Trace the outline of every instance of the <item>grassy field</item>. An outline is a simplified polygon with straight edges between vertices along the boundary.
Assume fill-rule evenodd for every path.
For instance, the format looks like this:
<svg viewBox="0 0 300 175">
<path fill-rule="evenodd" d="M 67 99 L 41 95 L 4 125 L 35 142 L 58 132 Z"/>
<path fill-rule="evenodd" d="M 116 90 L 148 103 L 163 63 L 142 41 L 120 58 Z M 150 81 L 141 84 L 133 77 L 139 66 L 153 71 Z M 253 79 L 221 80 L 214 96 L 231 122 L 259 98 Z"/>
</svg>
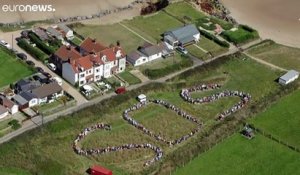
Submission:
<svg viewBox="0 0 300 175">
<path fill-rule="evenodd" d="M 183 24 L 174 18 L 170 16 L 163 12 L 157 12 L 159 13 L 149 16 L 144 16 L 137 17 L 132 20 L 126 21 L 123 23 L 144 37 L 150 38 L 146 36 L 149 36 L 153 38 L 152 40 L 155 44 L 158 41 L 160 41 L 162 37 L 161 36 L 163 33 L 167 31 L 178 27 L 183 26 Z"/>
<path fill-rule="evenodd" d="M 153 152 L 147 150 L 125 151 L 97 156 L 79 156 L 74 153 L 72 149 L 73 140 L 80 131 L 86 127 L 99 122 L 109 123 L 114 128 L 110 131 L 97 131 L 89 135 L 80 144 L 85 148 L 92 148 L 106 146 L 118 145 L 128 143 L 150 143 L 162 147 L 166 156 L 179 148 L 189 144 L 189 140 L 186 142 L 174 147 L 169 147 L 144 134 L 123 120 L 121 116 L 123 110 L 136 103 L 135 97 L 140 93 L 144 93 L 150 98 L 157 98 L 166 100 L 195 116 L 205 123 L 205 127 L 211 127 L 215 125 L 215 116 L 239 100 L 235 98 L 225 98 L 212 104 L 192 105 L 183 101 L 179 96 L 180 89 L 175 84 L 179 82 L 186 82 L 188 86 L 205 82 L 217 82 L 225 84 L 223 89 L 242 90 L 251 93 L 254 102 L 260 98 L 279 87 L 273 80 L 278 76 L 278 73 L 250 59 L 242 60 L 243 56 L 239 58 L 226 59 L 224 63 L 213 68 L 209 68 L 204 72 L 195 73 L 190 76 L 178 77 L 166 84 L 161 84 L 154 87 L 150 84 L 143 88 L 152 88 L 149 91 L 141 90 L 124 94 L 73 114 L 69 117 L 62 117 L 44 126 L 43 130 L 39 129 L 32 130 L 13 140 L 0 146 L 0 167 L 17 167 L 28 171 L 33 174 L 53 174 L 57 175 L 64 174 L 83 174 L 90 165 L 99 164 L 113 170 L 115 175 L 124 174 L 140 174 L 140 171 L 145 169 L 142 164 L 153 156 Z M 159 106 L 148 106 L 151 108 L 145 108 L 146 113 L 139 111 L 133 116 L 140 122 L 151 128 L 157 132 L 167 132 L 165 135 L 171 138 L 194 127 L 185 121 L 179 118 L 170 111 L 166 111 Z M 177 119 L 171 121 L 171 117 Z M 179 123 L 187 127 L 182 127 L 178 123 Z M 173 129 L 177 129 L 176 133 Z M 160 110 L 162 114 L 158 113 Z"/>
<path fill-rule="evenodd" d="M 268 109 L 254 118 L 249 121 L 254 124 L 255 127 L 259 128 L 268 133 L 272 134 L 274 137 L 284 141 L 293 146 L 300 148 L 300 127 L 299 129 L 300 121 L 300 117 L 299 119 L 300 113 L 299 103 L 300 95 L 300 90 L 299 90 L 283 98 L 278 102 L 273 105 Z"/>
<path fill-rule="evenodd" d="M 137 84 L 142 82 L 141 81 L 141 80 L 134 76 L 134 75 L 127 71 L 123 72 L 119 74 L 118 75 L 131 85 Z"/>
<path fill-rule="evenodd" d="M 119 24 L 113 24 L 111 25 L 78 25 L 74 27 L 74 30 L 78 33 L 86 37 L 96 38 L 96 40 L 108 46 L 111 44 L 116 44 L 117 41 L 120 41 L 121 45 L 125 50 L 128 53 L 136 49 L 145 42 L 144 40 L 134 34 L 130 32 L 125 28 Z"/>
<path fill-rule="evenodd" d="M 261 44 L 250 49 L 247 52 L 252 55 L 256 57 L 264 60 L 278 66 L 288 69 L 295 69 L 299 71 L 300 71 L 300 49 L 296 48 L 294 48 L 278 44 L 272 41 L 266 41 Z"/>
<path fill-rule="evenodd" d="M 241 174 L 245 175 L 268 174 L 284 175 L 289 174 L 296 174 L 300 173 L 300 158 L 299 153 L 291 151 L 290 149 L 268 139 L 260 135 L 256 135 L 254 139 L 250 140 L 246 139 L 239 134 L 235 134 L 230 138 L 219 144 L 207 152 L 199 156 L 183 167 L 178 169 L 173 175 L 201 174 L 204 175 L 217 175 L 221 174 L 228 175 L 234 175 Z"/>
<path fill-rule="evenodd" d="M 210 56 L 205 52 L 196 46 L 194 45 L 190 45 L 186 47 L 187 51 L 194 56 L 202 60 L 206 60 L 210 58 Z"/>
<path fill-rule="evenodd" d="M 25 63 L 21 62 L 15 58 L 8 54 L 0 48 L 0 88 L 16 81 L 17 81 L 22 78 L 29 76 L 35 72 L 29 68 Z"/>
<path fill-rule="evenodd" d="M 226 40 L 235 44 L 243 44 L 255 39 L 259 38 L 258 32 L 245 26 L 240 25 L 235 31 L 229 30 L 222 32 L 221 36 L 223 36 Z"/>
</svg>

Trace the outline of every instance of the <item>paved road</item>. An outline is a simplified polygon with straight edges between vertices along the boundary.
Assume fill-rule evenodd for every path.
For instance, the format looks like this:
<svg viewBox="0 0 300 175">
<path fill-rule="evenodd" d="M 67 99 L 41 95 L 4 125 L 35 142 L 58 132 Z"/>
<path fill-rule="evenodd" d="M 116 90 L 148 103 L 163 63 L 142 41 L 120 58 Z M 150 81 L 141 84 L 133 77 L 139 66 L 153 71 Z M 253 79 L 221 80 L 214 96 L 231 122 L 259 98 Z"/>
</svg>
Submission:
<svg viewBox="0 0 300 175">
<path fill-rule="evenodd" d="M 76 89 L 71 85 L 67 82 L 63 80 L 63 84 L 62 86 L 63 90 L 67 92 L 74 97 L 78 104 L 79 105 L 87 102 L 87 100 L 79 93 L 77 89 Z M 13 46 L 13 48 L 20 52 L 27 53 L 17 45 L 15 40 L 12 40 L 12 36 L 15 38 L 20 36 L 20 31 L 14 31 L 16 32 L 0 33 L 0 39 L 4 39 L 7 42 Z M 46 66 L 42 63 L 43 62 L 38 61 L 31 56 L 27 54 L 26 54 L 29 60 L 33 61 L 35 63 L 36 67 L 40 67 L 44 69 L 43 70 L 49 73 L 54 77 L 59 77 L 58 75 L 53 72 Z"/>
</svg>

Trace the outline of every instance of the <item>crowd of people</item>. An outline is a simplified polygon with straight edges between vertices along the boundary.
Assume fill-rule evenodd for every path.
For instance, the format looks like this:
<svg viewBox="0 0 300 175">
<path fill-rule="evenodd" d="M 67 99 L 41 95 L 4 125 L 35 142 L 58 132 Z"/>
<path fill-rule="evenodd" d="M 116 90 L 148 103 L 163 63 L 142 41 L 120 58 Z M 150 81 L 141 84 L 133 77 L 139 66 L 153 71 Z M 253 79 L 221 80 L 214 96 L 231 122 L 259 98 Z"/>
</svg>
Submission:
<svg viewBox="0 0 300 175">
<path fill-rule="evenodd" d="M 183 110 L 163 100 L 156 99 L 154 100 L 149 100 L 135 104 L 124 111 L 122 115 L 124 120 L 135 127 L 140 130 L 144 133 L 154 138 L 158 141 L 163 142 L 171 146 L 179 144 L 184 141 L 188 139 L 201 130 L 202 124 L 197 118 L 187 113 Z M 161 136 L 148 129 L 131 117 L 128 113 L 138 110 L 147 105 L 152 103 L 163 106 L 168 109 L 172 110 L 178 115 L 196 124 L 197 127 L 187 134 L 177 139 L 173 140 L 168 140 Z M 249 94 L 239 91 L 232 91 L 226 90 L 222 92 L 216 93 L 209 96 L 198 98 L 194 98 L 190 96 L 192 92 L 211 90 L 222 88 L 220 84 L 204 84 L 185 89 L 182 89 L 180 95 L 184 100 L 192 104 L 210 103 L 224 97 L 240 97 L 242 100 L 229 109 L 221 113 L 217 118 L 217 120 L 222 120 L 226 117 L 233 113 L 242 108 L 248 103 L 251 98 Z M 83 149 L 79 146 L 79 142 L 87 135 L 92 132 L 99 129 L 111 130 L 111 126 L 107 124 L 100 123 L 84 129 L 75 139 L 73 144 L 73 148 L 76 153 L 80 155 L 86 155 L 101 154 L 118 151 L 124 150 L 135 149 L 149 149 L 153 150 L 157 154 L 154 158 L 150 160 L 145 163 L 146 166 L 151 164 L 161 159 L 163 155 L 162 149 L 149 143 L 143 144 L 124 144 L 120 146 L 110 146 L 105 148 L 101 148 Z"/>
<path fill-rule="evenodd" d="M 149 100 L 145 102 L 138 103 L 125 110 L 123 113 L 123 117 L 127 122 L 143 132 L 143 133 L 148 135 L 154 138 L 159 141 L 161 141 L 171 146 L 178 144 L 179 144 L 184 141 L 191 137 L 196 133 L 200 131 L 202 124 L 198 119 L 186 113 L 186 112 L 179 108 L 165 101 L 161 100 Z M 152 131 L 148 129 L 141 124 L 139 123 L 130 116 L 129 113 L 139 109 L 146 105 L 152 103 L 160 105 L 161 105 L 167 108 L 168 109 L 175 111 L 178 115 L 190 121 L 195 123 L 197 126 L 197 128 L 193 129 L 190 133 L 179 138 L 174 140 L 168 140 L 158 134 L 156 134 Z"/>
<path fill-rule="evenodd" d="M 218 89 L 222 86 L 218 84 L 213 84 L 205 85 L 207 84 L 204 84 L 196 86 L 186 89 L 182 89 L 180 96 L 186 101 L 193 104 L 210 103 L 225 97 L 240 97 L 242 101 L 240 101 L 229 109 L 225 111 L 218 115 L 217 120 L 222 120 L 228 116 L 242 108 L 248 103 L 251 98 L 251 95 L 247 93 L 239 91 L 232 91 L 226 90 L 222 92 L 216 93 L 209 96 L 198 98 L 193 98 L 191 95 L 192 92 L 203 91 L 211 89 Z"/>
<path fill-rule="evenodd" d="M 149 165 L 161 159 L 163 155 L 163 153 L 162 149 L 149 143 L 141 144 L 124 144 L 120 146 L 111 146 L 104 148 L 99 148 L 83 149 L 79 146 L 79 142 L 84 139 L 87 135 L 96 130 L 102 129 L 107 130 L 111 130 L 111 126 L 107 124 L 100 123 L 84 129 L 81 133 L 80 132 L 74 141 L 73 146 L 74 151 L 78 154 L 87 156 L 88 155 L 99 154 L 103 154 L 111 152 L 134 149 L 150 149 L 154 151 L 156 155 L 154 158 L 146 162 L 144 165 Z"/>
</svg>

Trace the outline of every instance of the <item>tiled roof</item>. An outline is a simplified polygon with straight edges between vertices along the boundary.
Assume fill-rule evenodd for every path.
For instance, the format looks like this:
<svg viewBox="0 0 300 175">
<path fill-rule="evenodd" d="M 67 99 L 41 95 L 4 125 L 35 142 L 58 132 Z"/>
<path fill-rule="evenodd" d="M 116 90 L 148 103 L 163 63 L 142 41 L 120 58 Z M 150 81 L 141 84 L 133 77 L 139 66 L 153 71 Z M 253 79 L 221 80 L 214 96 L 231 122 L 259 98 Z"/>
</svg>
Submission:
<svg viewBox="0 0 300 175">
<path fill-rule="evenodd" d="M 55 82 L 54 83 L 46 84 L 43 85 L 37 88 L 32 90 L 32 94 L 39 98 L 44 98 L 53 94 L 58 93 L 62 91 L 62 87 L 57 84 L 59 83 Z"/>
<path fill-rule="evenodd" d="M 94 53 L 99 52 L 107 48 L 107 47 L 100 43 L 88 37 L 88 38 L 85 39 L 80 46 L 83 49 L 87 52 L 89 53 L 94 52 Z"/>
<path fill-rule="evenodd" d="M 68 59 L 77 59 L 81 57 L 80 53 L 73 47 L 69 46 L 71 47 L 68 47 L 64 45 L 60 47 L 55 53 L 55 55 L 63 61 L 68 61 Z"/>
</svg>

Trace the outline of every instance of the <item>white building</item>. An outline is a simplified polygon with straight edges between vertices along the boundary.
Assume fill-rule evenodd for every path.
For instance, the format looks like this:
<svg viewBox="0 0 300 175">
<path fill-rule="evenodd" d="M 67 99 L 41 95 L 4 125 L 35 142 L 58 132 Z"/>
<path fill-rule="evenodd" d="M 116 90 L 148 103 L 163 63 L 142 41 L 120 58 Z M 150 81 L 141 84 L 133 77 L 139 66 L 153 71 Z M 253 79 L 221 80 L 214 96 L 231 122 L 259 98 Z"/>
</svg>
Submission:
<svg viewBox="0 0 300 175">
<path fill-rule="evenodd" d="M 107 48 L 97 53 L 92 53 L 77 59 L 70 59 L 70 61 L 63 64 L 62 74 L 63 78 L 69 82 L 74 85 L 78 84 L 80 87 L 86 84 L 97 81 L 101 80 L 101 78 L 108 78 L 114 74 L 119 73 L 124 71 L 126 67 L 126 56 L 124 52 L 121 47 L 115 47 Z"/>
<path fill-rule="evenodd" d="M 69 40 L 70 40 L 74 39 L 74 35 L 73 30 L 72 30 L 67 26 L 64 24 L 60 24 L 57 26 L 57 30 L 59 30 L 63 35 L 64 36 Z"/>
<path fill-rule="evenodd" d="M 289 71 L 285 74 L 279 78 L 279 83 L 283 85 L 286 85 L 296 80 L 299 76 L 299 72 L 298 72 L 294 70 L 291 70 Z"/>
<path fill-rule="evenodd" d="M 164 33 L 164 42 L 167 43 L 168 47 L 171 49 L 173 49 L 180 45 L 184 46 L 192 43 L 199 42 L 200 38 L 200 33 L 197 28 L 194 24 L 190 24 L 182 27 L 171 30 Z"/>
</svg>

